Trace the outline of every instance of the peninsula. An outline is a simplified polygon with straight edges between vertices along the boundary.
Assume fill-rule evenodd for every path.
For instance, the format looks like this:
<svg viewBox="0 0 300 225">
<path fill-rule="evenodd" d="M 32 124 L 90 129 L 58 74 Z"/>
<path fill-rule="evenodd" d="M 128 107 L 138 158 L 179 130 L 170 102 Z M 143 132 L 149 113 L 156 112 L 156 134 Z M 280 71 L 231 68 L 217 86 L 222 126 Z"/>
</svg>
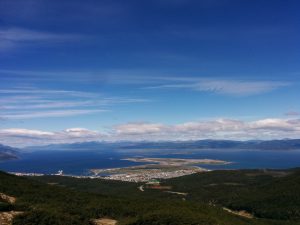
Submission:
<svg viewBox="0 0 300 225">
<path fill-rule="evenodd" d="M 90 171 L 96 176 L 102 176 L 103 179 L 112 180 L 117 180 L 131 182 L 147 182 L 153 179 L 166 179 L 188 175 L 196 173 L 208 171 L 207 169 L 196 166 L 198 164 L 206 164 L 223 165 L 231 163 L 229 162 L 220 160 L 206 159 L 189 159 L 167 158 L 126 158 L 122 160 L 128 160 L 128 161 L 145 163 L 144 165 L 134 166 L 121 168 L 101 169 L 91 169 Z"/>
</svg>

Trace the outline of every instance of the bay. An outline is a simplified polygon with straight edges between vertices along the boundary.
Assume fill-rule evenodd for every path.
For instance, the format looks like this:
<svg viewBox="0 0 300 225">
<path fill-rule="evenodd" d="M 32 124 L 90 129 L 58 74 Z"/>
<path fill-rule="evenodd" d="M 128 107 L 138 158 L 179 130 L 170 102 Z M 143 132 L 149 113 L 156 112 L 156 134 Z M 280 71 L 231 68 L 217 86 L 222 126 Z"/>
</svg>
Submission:
<svg viewBox="0 0 300 225">
<path fill-rule="evenodd" d="M 106 152 L 101 152 L 85 150 L 86 151 L 41 151 L 21 154 L 19 159 L 15 160 L 0 162 L 0 170 L 12 172 L 54 174 L 59 170 L 63 170 L 65 174 L 80 175 L 89 175 L 89 170 L 95 168 L 103 169 L 106 168 L 116 168 L 140 165 L 145 164 L 123 160 L 124 158 L 137 156 L 135 152 L 130 153 Z M 283 151 L 242 150 L 199 150 L 198 152 L 183 154 L 154 154 L 148 153 L 143 155 L 140 151 L 138 157 L 180 158 L 193 159 L 214 159 L 227 161 L 232 163 L 225 165 L 196 165 L 201 167 L 214 170 L 217 169 L 285 169 L 297 167 L 300 167 L 300 150 Z"/>
</svg>

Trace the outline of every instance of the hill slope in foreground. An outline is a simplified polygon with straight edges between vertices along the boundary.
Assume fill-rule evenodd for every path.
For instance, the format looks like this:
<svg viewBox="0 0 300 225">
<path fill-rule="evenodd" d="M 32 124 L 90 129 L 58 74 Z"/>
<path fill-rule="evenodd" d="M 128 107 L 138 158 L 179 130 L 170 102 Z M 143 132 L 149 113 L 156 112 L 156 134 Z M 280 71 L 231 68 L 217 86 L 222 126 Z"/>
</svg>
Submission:
<svg viewBox="0 0 300 225">
<path fill-rule="evenodd" d="M 0 200 L 0 213 L 7 212 L 23 212 L 16 215 L 13 221 L 13 225 L 76 225 L 93 224 L 97 219 L 108 218 L 116 220 L 117 224 L 138 225 L 165 225 L 169 224 L 176 225 L 264 225 L 295 225 L 300 224 L 300 169 L 280 171 L 252 170 L 228 171 L 216 171 L 196 174 L 164 181 L 159 184 L 131 183 L 93 179 L 80 179 L 58 176 L 47 176 L 27 178 L 19 177 L 0 172 L 0 192 L 16 199 L 13 203 L 5 201 L 5 199 Z"/>
</svg>

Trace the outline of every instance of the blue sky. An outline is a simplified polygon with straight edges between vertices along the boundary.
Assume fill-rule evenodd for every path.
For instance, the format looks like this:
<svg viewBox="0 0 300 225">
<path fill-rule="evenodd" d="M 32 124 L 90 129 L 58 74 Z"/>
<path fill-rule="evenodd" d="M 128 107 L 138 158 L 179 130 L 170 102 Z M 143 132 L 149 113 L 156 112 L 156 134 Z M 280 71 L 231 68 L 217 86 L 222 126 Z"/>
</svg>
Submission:
<svg viewBox="0 0 300 225">
<path fill-rule="evenodd" d="M 299 103 L 300 59 L 300 2 L 295 0 L 276 0 L 270 1 L 248 0 L 161 0 L 143 1 L 101 0 L 97 1 L 19 0 L 0 0 L 0 142 L 13 145 L 24 145 L 93 140 L 178 140 L 211 138 L 224 139 L 252 139 L 295 138 L 300 137 L 300 107 Z"/>
</svg>

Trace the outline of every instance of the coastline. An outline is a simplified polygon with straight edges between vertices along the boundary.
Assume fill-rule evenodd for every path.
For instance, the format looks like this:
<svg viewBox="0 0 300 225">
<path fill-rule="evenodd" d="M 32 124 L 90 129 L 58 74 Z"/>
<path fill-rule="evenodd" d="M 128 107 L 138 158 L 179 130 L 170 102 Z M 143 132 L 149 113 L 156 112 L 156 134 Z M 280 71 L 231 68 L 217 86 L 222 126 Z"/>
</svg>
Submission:
<svg viewBox="0 0 300 225">
<path fill-rule="evenodd" d="M 105 169 L 99 169 L 95 168 L 88 171 L 92 174 L 90 175 L 80 175 L 64 174 L 61 170 L 56 174 L 31 173 L 9 172 L 17 176 L 46 176 L 50 175 L 55 176 L 62 176 L 78 178 L 102 179 L 107 180 L 116 180 L 130 182 L 148 182 L 154 179 L 167 179 L 189 175 L 196 173 L 206 172 L 211 170 L 209 170 L 195 165 L 197 164 L 216 165 L 225 165 L 231 163 L 226 161 L 210 159 L 191 159 L 169 158 L 144 158 L 140 157 L 136 158 L 125 158 L 121 160 L 144 163 L 143 165 L 124 167 L 109 168 Z"/>
</svg>

